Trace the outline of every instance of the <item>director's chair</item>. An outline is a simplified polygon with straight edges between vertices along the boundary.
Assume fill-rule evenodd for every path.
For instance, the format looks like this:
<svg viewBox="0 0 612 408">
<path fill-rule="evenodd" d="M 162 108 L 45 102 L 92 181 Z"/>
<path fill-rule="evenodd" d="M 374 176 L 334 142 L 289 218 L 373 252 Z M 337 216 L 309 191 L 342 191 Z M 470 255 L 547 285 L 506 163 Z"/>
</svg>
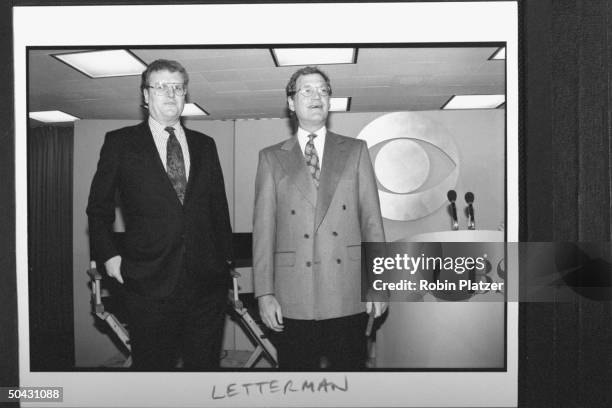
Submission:
<svg viewBox="0 0 612 408">
<path fill-rule="evenodd" d="M 230 266 L 233 282 L 233 289 L 230 293 L 230 303 L 239 318 L 239 323 L 249 337 L 256 345 L 255 349 L 243 367 L 248 368 L 253 367 L 261 357 L 265 357 L 273 367 L 277 367 L 277 354 L 275 348 L 264 333 L 256 321 L 252 318 L 247 309 L 239 298 L 239 292 L 237 278 L 241 275 Z M 101 287 L 102 276 L 98 270 L 95 261 L 91 261 L 87 273 L 90 279 L 91 289 L 91 301 L 94 314 L 108 325 L 115 334 L 129 354 L 131 350 L 128 330 L 126 328 L 113 313 L 106 310 L 103 301 L 106 294 Z M 122 366 L 126 368 L 130 367 L 132 362 L 130 355 Z"/>
<path fill-rule="evenodd" d="M 239 323 L 250 339 L 254 342 L 256 347 L 243 367 L 250 368 L 254 366 L 261 357 L 265 357 L 273 367 L 278 367 L 277 353 L 276 349 L 270 341 L 258 323 L 252 318 L 244 304 L 239 298 L 239 288 L 237 279 L 240 275 L 233 267 L 230 262 L 230 267 L 234 289 L 230 291 L 230 302 L 234 310 L 240 319 Z"/>
<path fill-rule="evenodd" d="M 102 300 L 103 296 L 103 292 L 101 285 L 102 276 L 97 269 L 95 260 L 90 262 L 90 268 L 86 271 L 90 278 L 91 290 L 91 301 L 93 309 L 95 315 L 103 321 L 105 321 L 115 334 L 127 351 L 131 353 L 131 348 L 129 340 L 129 333 L 125 327 L 113 313 L 106 311 Z M 128 356 L 123 365 L 126 368 L 131 366 L 131 356 Z"/>
</svg>

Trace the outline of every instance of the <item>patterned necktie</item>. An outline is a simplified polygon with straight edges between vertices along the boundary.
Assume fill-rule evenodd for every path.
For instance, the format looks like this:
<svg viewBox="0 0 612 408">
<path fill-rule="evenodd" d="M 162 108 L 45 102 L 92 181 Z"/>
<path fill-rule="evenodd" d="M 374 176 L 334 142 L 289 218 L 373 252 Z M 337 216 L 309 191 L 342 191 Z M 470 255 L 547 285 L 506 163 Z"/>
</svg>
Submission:
<svg viewBox="0 0 612 408">
<path fill-rule="evenodd" d="M 319 183 L 320 173 L 319 158 L 316 149 L 314 145 L 314 138 L 318 135 L 314 134 L 310 134 L 308 137 L 308 141 L 305 147 L 305 152 L 304 152 L 307 165 L 313 178 L 314 184 L 318 189 Z"/>
<path fill-rule="evenodd" d="M 174 128 L 169 126 L 164 129 L 170 134 L 167 143 L 167 174 L 181 203 L 183 203 L 187 184 L 186 174 L 183 154 L 181 147 L 175 134 Z"/>
</svg>

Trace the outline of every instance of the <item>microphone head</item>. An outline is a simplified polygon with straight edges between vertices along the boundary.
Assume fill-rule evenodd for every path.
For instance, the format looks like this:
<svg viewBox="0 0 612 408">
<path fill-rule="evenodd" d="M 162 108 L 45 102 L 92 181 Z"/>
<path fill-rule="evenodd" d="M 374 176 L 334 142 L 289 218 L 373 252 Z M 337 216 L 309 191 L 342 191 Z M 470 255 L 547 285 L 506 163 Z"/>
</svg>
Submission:
<svg viewBox="0 0 612 408">
<path fill-rule="evenodd" d="M 467 192 L 465 195 L 465 199 L 468 204 L 472 204 L 474 201 L 474 194 L 471 192 Z"/>
<path fill-rule="evenodd" d="M 457 196 L 457 194 L 455 190 L 449 190 L 447 193 L 447 197 L 450 202 L 454 202 L 456 200 Z"/>
</svg>

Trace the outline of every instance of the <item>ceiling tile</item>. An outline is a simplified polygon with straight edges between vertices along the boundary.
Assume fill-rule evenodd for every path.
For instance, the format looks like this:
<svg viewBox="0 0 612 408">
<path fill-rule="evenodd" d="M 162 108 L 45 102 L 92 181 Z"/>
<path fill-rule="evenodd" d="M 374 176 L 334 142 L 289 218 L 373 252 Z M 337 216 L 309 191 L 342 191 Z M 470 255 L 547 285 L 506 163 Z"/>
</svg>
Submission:
<svg viewBox="0 0 612 408">
<path fill-rule="evenodd" d="M 330 76 L 335 96 L 352 96 L 351 112 L 438 109 L 452 94 L 504 93 L 504 63 L 487 61 L 496 47 L 396 48 L 363 48 L 358 51 L 357 64 L 324 65 L 320 67 Z M 284 89 L 289 78 L 298 67 L 275 67 L 268 48 L 242 48 L 238 49 L 204 48 L 174 49 L 143 48 L 131 50 L 147 64 L 158 58 L 174 59 L 182 62 L 190 74 L 189 101 L 197 103 L 212 114 L 203 120 L 221 119 L 285 117 L 287 112 Z M 56 109 L 65 111 L 85 119 L 142 119 L 140 76 L 91 79 L 50 56 L 53 53 L 75 51 L 66 49 L 29 50 L 29 103 L 32 110 Z"/>
</svg>

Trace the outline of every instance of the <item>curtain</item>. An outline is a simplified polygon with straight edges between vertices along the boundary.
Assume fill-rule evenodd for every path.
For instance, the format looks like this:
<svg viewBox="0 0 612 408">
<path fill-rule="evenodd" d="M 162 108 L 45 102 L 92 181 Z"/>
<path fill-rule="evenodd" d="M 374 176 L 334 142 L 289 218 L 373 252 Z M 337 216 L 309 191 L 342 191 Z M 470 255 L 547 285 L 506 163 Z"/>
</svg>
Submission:
<svg viewBox="0 0 612 408">
<path fill-rule="evenodd" d="M 28 232 L 30 357 L 32 371 L 45 370 L 54 371 L 73 368 L 74 363 L 73 288 L 73 243 L 72 239 L 73 187 L 73 139 L 74 129 L 70 127 L 45 127 L 29 128 L 27 145 L 28 173 Z"/>
</svg>

